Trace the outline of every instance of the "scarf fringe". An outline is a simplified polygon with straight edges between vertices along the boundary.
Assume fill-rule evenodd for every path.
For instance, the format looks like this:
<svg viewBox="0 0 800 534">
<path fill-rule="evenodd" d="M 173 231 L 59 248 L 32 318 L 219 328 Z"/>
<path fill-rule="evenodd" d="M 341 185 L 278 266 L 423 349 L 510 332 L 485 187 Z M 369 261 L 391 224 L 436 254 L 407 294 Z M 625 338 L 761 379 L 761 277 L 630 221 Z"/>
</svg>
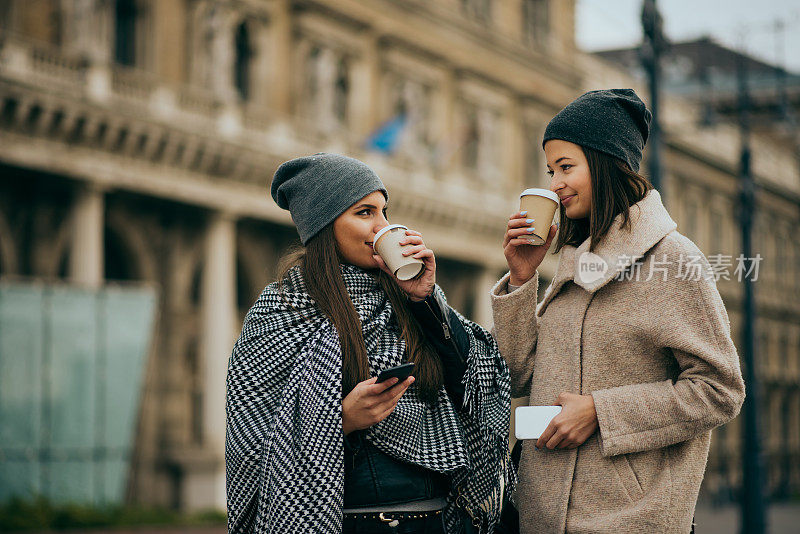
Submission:
<svg viewBox="0 0 800 534">
<path fill-rule="evenodd" d="M 498 483 L 489 488 L 489 493 L 475 492 L 469 476 L 460 486 L 462 496 L 469 502 L 480 503 L 466 512 L 473 520 L 473 525 L 481 532 L 492 532 L 499 521 L 506 495 L 511 495 L 516 487 L 517 479 L 511 456 L 508 439 L 509 427 L 498 429 L 489 424 L 492 419 L 489 413 L 493 405 L 501 404 L 494 409 L 504 414 L 510 414 L 510 383 L 507 366 L 502 362 L 501 376 L 492 375 L 493 383 L 489 384 L 481 381 L 480 370 L 482 366 L 469 361 L 463 382 L 465 389 L 465 401 L 464 408 L 468 417 L 474 421 L 479 429 L 480 441 L 484 444 L 492 444 L 487 448 L 490 453 L 479 456 L 481 462 L 494 467 L 494 478 Z M 493 336 L 478 326 L 471 324 L 470 344 L 474 343 L 472 337 L 483 337 L 482 341 L 491 345 L 497 351 Z M 468 358 L 479 358 L 482 354 L 474 352 L 471 346 Z M 466 323 L 466 319 L 456 312 L 459 319 Z M 473 463 L 470 472 L 478 471 Z"/>
</svg>

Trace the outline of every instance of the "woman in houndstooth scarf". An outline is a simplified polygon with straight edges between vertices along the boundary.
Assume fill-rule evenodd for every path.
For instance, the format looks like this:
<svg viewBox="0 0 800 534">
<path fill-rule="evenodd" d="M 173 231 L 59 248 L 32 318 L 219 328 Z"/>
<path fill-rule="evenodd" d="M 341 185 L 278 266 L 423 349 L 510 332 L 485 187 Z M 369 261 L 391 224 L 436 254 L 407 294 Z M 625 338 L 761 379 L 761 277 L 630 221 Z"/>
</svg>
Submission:
<svg viewBox="0 0 800 534">
<path fill-rule="evenodd" d="M 371 169 L 359 161 L 337 155 L 319 154 L 286 162 L 276 171 L 272 187 L 273 198 L 292 214 L 304 247 L 293 255 L 278 282 L 268 285 L 247 315 L 229 363 L 228 377 L 226 458 L 229 532 L 287 533 L 304 532 L 491 532 L 498 520 L 503 497 L 513 489 L 515 478 L 508 454 L 509 375 L 491 334 L 447 307 L 442 290 L 435 285 L 436 259 L 418 232 L 407 231 L 405 241 L 413 245 L 412 254 L 424 262 L 424 273 L 409 282 L 396 280 L 370 246 L 375 233 L 385 226 L 386 189 Z M 408 361 L 416 363 L 414 376 L 397 383 L 396 378 L 376 384 L 378 372 Z"/>
</svg>

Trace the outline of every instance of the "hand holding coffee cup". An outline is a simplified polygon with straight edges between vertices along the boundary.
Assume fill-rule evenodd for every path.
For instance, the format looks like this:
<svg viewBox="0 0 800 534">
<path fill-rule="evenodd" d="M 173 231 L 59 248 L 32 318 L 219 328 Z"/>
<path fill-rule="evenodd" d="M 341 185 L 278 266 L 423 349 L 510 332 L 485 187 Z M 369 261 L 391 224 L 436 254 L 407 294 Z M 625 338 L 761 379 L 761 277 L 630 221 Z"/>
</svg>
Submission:
<svg viewBox="0 0 800 534">
<path fill-rule="evenodd" d="M 547 189 L 535 188 L 525 189 L 520 196 L 520 213 L 525 212 L 527 217 L 526 222 L 531 231 L 523 238 L 528 240 L 533 245 L 543 245 L 547 239 L 550 227 L 554 219 L 555 213 L 559 205 L 559 198 L 556 193 Z"/>
<path fill-rule="evenodd" d="M 528 281 L 535 273 L 544 258 L 557 231 L 558 226 L 552 224 L 555 212 L 559 204 L 558 197 L 554 192 L 544 189 L 528 189 L 520 195 L 521 210 L 510 216 L 504 240 L 503 246 L 511 277 L 509 282 L 514 285 L 521 285 Z"/>
<path fill-rule="evenodd" d="M 434 252 L 425 246 L 421 234 L 402 225 L 390 225 L 377 232 L 373 240 L 374 259 L 379 268 L 395 277 L 400 288 L 407 293 L 410 299 L 416 301 L 421 301 L 431 294 L 435 285 L 435 278 L 436 266 Z"/>
</svg>

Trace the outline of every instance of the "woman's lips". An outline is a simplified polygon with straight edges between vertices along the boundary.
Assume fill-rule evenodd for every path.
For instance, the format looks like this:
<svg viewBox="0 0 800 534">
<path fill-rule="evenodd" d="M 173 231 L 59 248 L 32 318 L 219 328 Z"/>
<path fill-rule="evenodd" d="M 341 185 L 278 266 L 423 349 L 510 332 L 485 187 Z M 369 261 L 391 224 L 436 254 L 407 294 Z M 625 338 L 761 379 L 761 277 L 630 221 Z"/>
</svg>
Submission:
<svg viewBox="0 0 800 534">
<path fill-rule="evenodd" d="M 565 205 L 571 201 L 576 195 L 570 195 L 572 196 L 564 197 L 561 201 L 561 203 Z"/>
</svg>

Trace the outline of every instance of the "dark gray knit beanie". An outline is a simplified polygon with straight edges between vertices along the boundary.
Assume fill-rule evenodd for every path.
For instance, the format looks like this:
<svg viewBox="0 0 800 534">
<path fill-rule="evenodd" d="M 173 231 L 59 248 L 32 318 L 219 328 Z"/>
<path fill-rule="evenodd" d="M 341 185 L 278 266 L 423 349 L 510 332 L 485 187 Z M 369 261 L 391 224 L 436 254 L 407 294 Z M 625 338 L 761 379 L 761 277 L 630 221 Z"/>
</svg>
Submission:
<svg viewBox="0 0 800 534">
<path fill-rule="evenodd" d="M 293 159 L 281 164 L 274 175 L 271 187 L 271 196 L 280 207 L 289 211 L 304 245 L 314 236 L 360 199 L 375 191 L 381 191 L 388 199 L 388 194 L 383 183 L 371 168 L 359 160 L 337 154 L 319 153 L 314 155 Z"/>
<path fill-rule="evenodd" d="M 638 172 L 643 150 L 648 137 L 652 114 L 632 89 L 592 90 L 579 97 L 560 111 L 549 123 L 544 134 L 542 146 L 548 141 L 554 139 L 564 140 L 608 154 L 628 163 L 632 170 Z"/>
</svg>

